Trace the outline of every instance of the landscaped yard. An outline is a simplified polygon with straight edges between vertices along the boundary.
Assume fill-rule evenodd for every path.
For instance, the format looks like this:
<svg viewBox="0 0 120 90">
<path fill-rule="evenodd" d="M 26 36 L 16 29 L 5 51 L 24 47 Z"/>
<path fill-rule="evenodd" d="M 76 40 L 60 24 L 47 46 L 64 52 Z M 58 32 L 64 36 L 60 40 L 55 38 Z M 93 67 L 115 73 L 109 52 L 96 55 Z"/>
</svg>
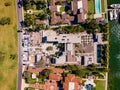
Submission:
<svg viewBox="0 0 120 90">
<path fill-rule="evenodd" d="M 94 9 L 95 11 L 94 6 L 94 0 L 88 0 L 88 13 L 94 14 Z"/>
<path fill-rule="evenodd" d="M 105 1 L 103 0 L 101 0 L 101 6 L 102 12 L 105 12 Z"/>
<path fill-rule="evenodd" d="M 94 0 L 88 0 L 88 18 L 93 19 L 94 15 L 95 8 L 94 10 L 95 7 L 94 6 Z"/>
<path fill-rule="evenodd" d="M 1 1 L 0 4 L 0 18 L 5 17 L 10 17 L 11 21 L 11 24 L 10 25 L 6 25 L 2 26 L 0 24 L 0 90 L 16 90 L 17 74 L 17 32 L 16 21 L 15 0 L 0 0 Z M 11 2 L 11 5 L 6 7 L 4 4 L 4 3 L 9 2 L 7 1 Z"/>
<path fill-rule="evenodd" d="M 105 90 L 105 81 L 98 80 L 94 81 L 96 82 L 96 90 Z"/>
</svg>

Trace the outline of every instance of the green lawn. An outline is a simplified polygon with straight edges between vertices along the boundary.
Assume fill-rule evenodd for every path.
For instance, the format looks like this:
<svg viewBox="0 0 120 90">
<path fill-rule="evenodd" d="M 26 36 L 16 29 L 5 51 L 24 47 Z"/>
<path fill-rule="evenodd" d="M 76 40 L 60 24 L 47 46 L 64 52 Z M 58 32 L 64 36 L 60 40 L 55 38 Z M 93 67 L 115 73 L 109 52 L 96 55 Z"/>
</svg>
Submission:
<svg viewBox="0 0 120 90">
<path fill-rule="evenodd" d="M 101 0 L 101 6 L 102 12 L 105 12 L 105 1 L 103 0 Z"/>
<path fill-rule="evenodd" d="M 16 22 L 17 24 L 16 19 L 15 0 L 0 0 L 1 1 L 0 4 L 0 18 L 5 17 L 10 17 L 11 21 L 11 24 L 9 25 L 0 26 L 0 90 L 16 90 L 16 86 L 17 74 L 17 61 L 18 63 L 17 58 L 17 31 L 16 27 L 17 29 Z M 9 1 L 11 2 L 11 6 L 5 7 L 4 4 L 6 2 L 8 2 Z M 9 57 L 13 55 L 14 57 L 15 55 L 15 59 L 13 60 Z"/>
<path fill-rule="evenodd" d="M 105 90 L 105 81 L 96 80 L 95 83 L 96 81 L 96 90 Z"/>
<path fill-rule="evenodd" d="M 61 13 L 65 11 L 65 7 L 62 6 L 60 9 L 60 11 Z"/>
<path fill-rule="evenodd" d="M 94 0 L 88 0 L 88 13 L 94 14 L 94 9 L 95 11 L 94 4 Z"/>
<path fill-rule="evenodd" d="M 94 0 L 88 0 L 88 11 L 87 18 L 92 19 L 94 18 L 95 9 L 94 6 Z"/>
</svg>

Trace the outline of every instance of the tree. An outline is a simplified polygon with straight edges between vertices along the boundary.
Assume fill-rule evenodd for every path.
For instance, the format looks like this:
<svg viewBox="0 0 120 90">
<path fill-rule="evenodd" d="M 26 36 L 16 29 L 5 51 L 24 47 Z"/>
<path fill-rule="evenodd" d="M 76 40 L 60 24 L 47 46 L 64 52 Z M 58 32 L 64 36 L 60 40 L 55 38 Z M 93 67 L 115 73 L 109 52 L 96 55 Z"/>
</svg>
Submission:
<svg viewBox="0 0 120 90">
<path fill-rule="evenodd" d="M 53 72 L 49 69 L 45 69 L 43 72 L 45 73 L 43 75 L 47 77 L 48 78 L 50 73 Z"/>
<path fill-rule="evenodd" d="M 47 12 L 50 17 L 52 13 L 50 9 L 48 9 L 48 12 Z"/>
<path fill-rule="evenodd" d="M 62 1 L 60 0 L 56 2 L 55 5 L 62 5 Z"/>
<path fill-rule="evenodd" d="M 32 5 L 30 0 L 23 0 L 23 4 L 24 10 L 27 10 L 32 9 Z"/>
<path fill-rule="evenodd" d="M 43 24 L 36 24 L 35 26 L 35 30 L 40 30 L 45 29 L 45 25 Z"/>
<path fill-rule="evenodd" d="M 41 59 L 40 61 L 36 63 L 36 66 L 39 67 L 45 67 L 46 65 L 45 60 Z"/>
<path fill-rule="evenodd" d="M 0 20 L 0 25 L 10 24 L 11 20 L 9 17 L 2 17 Z"/>
<path fill-rule="evenodd" d="M 36 16 L 37 19 L 43 20 L 47 19 L 47 13 L 46 15 L 43 11 L 43 13 L 40 13 L 37 15 Z"/>
<path fill-rule="evenodd" d="M 24 21 L 26 26 L 28 26 L 33 25 L 33 21 L 34 21 L 32 17 L 32 15 L 28 14 L 26 14 L 25 17 Z"/>
<path fill-rule="evenodd" d="M 103 24 L 99 24 L 99 26 L 101 30 L 101 32 L 106 33 L 109 31 L 109 23 L 105 23 Z"/>
<path fill-rule="evenodd" d="M 95 19 L 91 19 L 93 20 L 87 20 L 84 26 L 85 26 L 85 27 L 88 31 L 89 32 L 94 33 L 99 32 L 99 25 L 97 24 Z"/>
<path fill-rule="evenodd" d="M 44 9 L 46 6 L 46 1 L 44 0 L 38 0 L 40 1 L 36 1 L 36 6 L 38 11 L 39 10 Z"/>
<path fill-rule="evenodd" d="M 73 14 L 73 11 L 72 10 L 68 10 L 67 13 L 71 15 Z"/>
<path fill-rule="evenodd" d="M 50 45 L 48 48 L 47 46 L 47 50 L 52 51 L 53 49 L 52 45 L 51 47 Z"/>
<path fill-rule="evenodd" d="M 4 5 L 6 6 L 10 6 L 11 4 L 11 2 L 5 2 Z"/>
<path fill-rule="evenodd" d="M 67 0 L 67 3 L 71 3 L 72 0 Z"/>
</svg>

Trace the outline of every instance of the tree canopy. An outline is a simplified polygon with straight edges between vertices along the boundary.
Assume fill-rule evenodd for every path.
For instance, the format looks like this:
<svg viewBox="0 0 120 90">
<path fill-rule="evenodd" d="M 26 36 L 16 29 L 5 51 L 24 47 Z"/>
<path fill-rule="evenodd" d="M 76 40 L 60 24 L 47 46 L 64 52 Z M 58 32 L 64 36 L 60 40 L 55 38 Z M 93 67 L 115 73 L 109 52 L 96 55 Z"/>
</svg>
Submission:
<svg viewBox="0 0 120 90">
<path fill-rule="evenodd" d="M 0 25 L 10 24 L 11 20 L 9 17 L 2 17 L 0 20 Z"/>
</svg>

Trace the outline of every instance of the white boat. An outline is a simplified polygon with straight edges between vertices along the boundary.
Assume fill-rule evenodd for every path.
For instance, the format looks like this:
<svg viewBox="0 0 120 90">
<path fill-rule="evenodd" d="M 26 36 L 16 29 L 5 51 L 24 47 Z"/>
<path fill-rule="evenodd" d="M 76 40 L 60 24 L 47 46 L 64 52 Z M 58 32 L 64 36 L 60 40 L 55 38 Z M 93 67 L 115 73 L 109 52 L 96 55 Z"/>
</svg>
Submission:
<svg viewBox="0 0 120 90">
<path fill-rule="evenodd" d="M 120 8 L 120 4 L 114 4 L 110 5 L 110 7 L 115 8 Z"/>
<path fill-rule="evenodd" d="M 118 17 L 117 10 L 114 10 L 114 14 L 113 12 L 114 16 L 114 19 L 118 19 L 116 18 Z"/>
<path fill-rule="evenodd" d="M 111 20 L 113 20 L 113 12 L 110 11 L 109 13 L 110 19 Z"/>
</svg>

